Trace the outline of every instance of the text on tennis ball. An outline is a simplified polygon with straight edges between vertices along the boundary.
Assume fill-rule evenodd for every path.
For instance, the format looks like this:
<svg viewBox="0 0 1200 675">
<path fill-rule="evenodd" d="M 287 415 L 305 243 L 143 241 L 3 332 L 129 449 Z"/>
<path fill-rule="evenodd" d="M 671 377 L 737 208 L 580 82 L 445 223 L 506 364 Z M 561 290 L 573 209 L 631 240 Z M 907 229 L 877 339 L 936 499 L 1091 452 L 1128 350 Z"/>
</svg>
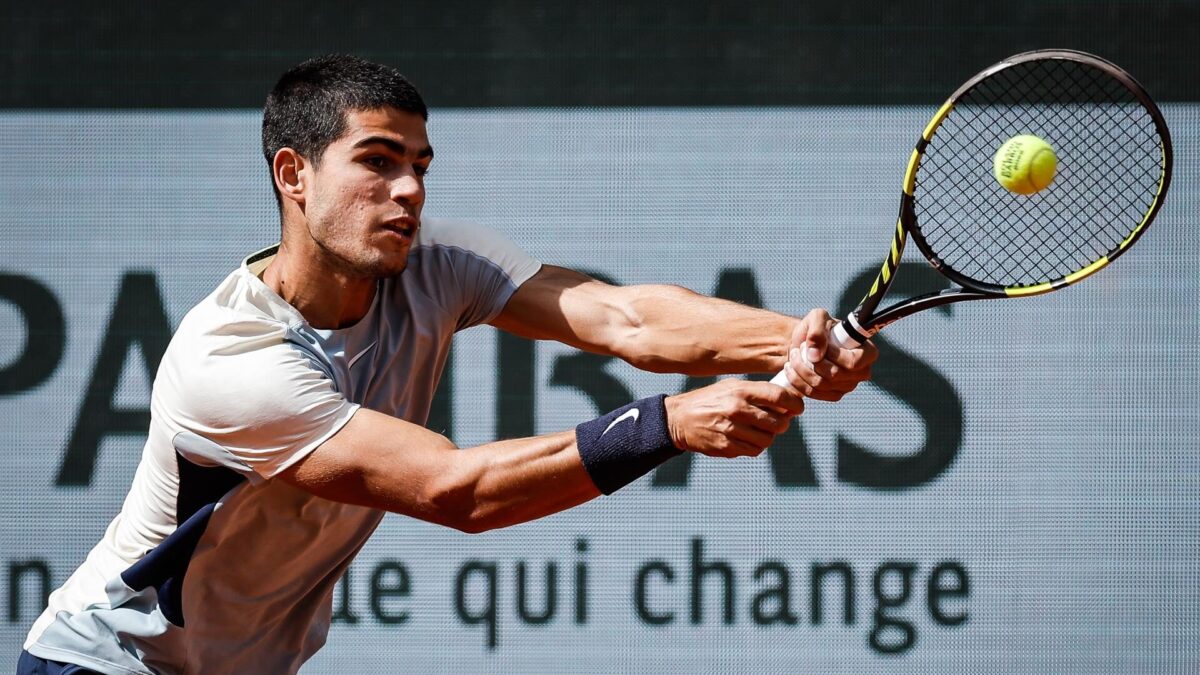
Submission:
<svg viewBox="0 0 1200 675">
<path fill-rule="evenodd" d="M 1031 134 L 1023 134 L 1011 138 L 1001 145 L 994 158 L 994 174 L 999 183 L 1010 192 L 1025 195 L 1037 193 L 1049 186 L 1053 180 L 1057 169 L 1057 156 L 1053 148 L 1044 140 Z"/>
</svg>

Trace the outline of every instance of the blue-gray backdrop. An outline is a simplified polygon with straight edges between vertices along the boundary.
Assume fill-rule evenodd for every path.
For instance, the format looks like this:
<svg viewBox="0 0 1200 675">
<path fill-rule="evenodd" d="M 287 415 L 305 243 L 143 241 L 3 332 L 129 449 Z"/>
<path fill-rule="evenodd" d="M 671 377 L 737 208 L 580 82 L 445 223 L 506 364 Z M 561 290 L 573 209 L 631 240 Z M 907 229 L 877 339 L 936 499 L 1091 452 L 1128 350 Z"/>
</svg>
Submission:
<svg viewBox="0 0 1200 675">
<path fill-rule="evenodd" d="M 258 103 L 278 72 L 301 57 L 330 50 L 356 51 L 424 74 L 433 106 L 429 133 L 438 150 L 426 213 L 472 219 L 500 229 L 545 262 L 576 267 L 620 283 L 667 282 L 790 313 L 853 305 L 891 235 L 899 181 L 913 141 L 941 97 L 972 72 L 1016 50 L 1045 46 L 1085 47 L 1126 65 L 1160 98 L 1175 137 L 1176 175 L 1166 207 L 1141 244 L 1094 279 L 1061 293 L 1029 300 L 959 306 L 895 325 L 882 338 L 877 380 L 840 404 L 815 404 L 769 453 L 755 460 L 674 462 L 616 495 L 537 523 L 472 537 L 395 516 L 386 520 L 337 590 L 333 634 L 306 672 L 929 671 L 1075 672 L 1194 671 L 1198 666 L 1197 518 L 1200 363 L 1196 354 L 1200 106 L 1175 25 L 1196 17 L 1186 3 L 1030 3 L 1025 18 L 962 9 L 921 15 L 870 2 L 872 11 L 666 3 L 659 9 L 540 8 L 530 2 L 415 10 L 420 21 L 406 23 L 391 9 L 306 20 L 237 13 L 169 17 L 16 9 L 1 17 L 10 42 L 0 100 L 0 439 L 0 668 L 12 663 L 45 592 L 71 573 L 118 509 L 141 450 L 153 369 L 173 325 L 246 254 L 276 240 L 278 225 L 258 145 Z M 700 384 L 476 328 L 459 336 L 432 425 L 463 445 L 569 427 L 626 399 Z M 927 288 L 940 282 L 915 252 L 899 278 Z M 293 33 L 304 47 L 276 47 Z"/>
</svg>

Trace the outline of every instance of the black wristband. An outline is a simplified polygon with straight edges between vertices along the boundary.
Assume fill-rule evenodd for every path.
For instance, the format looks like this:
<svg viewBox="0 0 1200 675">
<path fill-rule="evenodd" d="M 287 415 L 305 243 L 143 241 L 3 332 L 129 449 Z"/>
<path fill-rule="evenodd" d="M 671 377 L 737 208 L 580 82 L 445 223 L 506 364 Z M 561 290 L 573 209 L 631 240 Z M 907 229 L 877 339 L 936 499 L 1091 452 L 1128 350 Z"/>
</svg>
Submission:
<svg viewBox="0 0 1200 675">
<path fill-rule="evenodd" d="M 652 470 L 660 464 L 682 452 L 672 442 L 667 424 L 664 394 L 636 401 L 576 427 L 577 445 L 584 465 L 593 482 L 603 494 L 610 494 Z"/>
</svg>

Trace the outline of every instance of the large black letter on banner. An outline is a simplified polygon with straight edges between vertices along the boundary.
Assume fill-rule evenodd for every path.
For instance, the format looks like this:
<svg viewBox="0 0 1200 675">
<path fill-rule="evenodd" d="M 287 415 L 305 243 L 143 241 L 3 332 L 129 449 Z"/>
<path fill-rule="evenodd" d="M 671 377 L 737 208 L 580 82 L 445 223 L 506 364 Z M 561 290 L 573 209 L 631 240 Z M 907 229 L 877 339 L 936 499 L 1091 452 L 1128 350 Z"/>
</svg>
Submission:
<svg viewBox="0 0 1200 675">
<path fill-rule="evenodd" d="M 122 279 L 115 304 L 99 352 L 56 482 L 60 486 L 85 486 L 91 483 L 100 442 L 108 435 L 146 434 L 150 420 L 149 401 L 145 408 L 119 409 L 113 408 L 113 400 L 120 376 L 132 345 L 139 344 L 148 380 L 152 380 L 170 339 L 171 328 L 154 275 L 149 272 L 128 272 Z"/>
<path fill-rule="evenodd" d="M 865 487 L 895 489 L 914 487 L 931 481 L 943 472 L 956 456 L 962 441 L 963 409 L 961 400 L 949 381 L 929 365 L 893 345 L 881 334 L 872 339 L 881 354 L 872 369 L 874 385 L 911 407 L 922 418 L 926 431 L 926 441 L 920 452 L 907 456 L 893 456 L 875 453 L 842 436 L 838 436 L 838 476 L 840 480 Z M 927 265 L 920 263 L 902 263 L 889 292 L 898 298 L 948 288 L 949 281 Z M 857 292 L 869 284 L 877 272 L 877 268 L 869 268 L 852 280 L 838 307 L 838 316 L 845 316 L 858 302 Z M 945 305 L 934 310 L 950 316 L 953 305 Z"/>
<path fill-rule="evenodd" d="M 498 440 L 530 437 L 535 435 L 536 392 L 535 367 L 536 342 L 504 331 L 497 331 L 498 366 L 495 411 L 495 436 Z"/>
<path fill-rule="evenodd" d="M 454 353 L 452 349 L 448 356 L 432 401 L 426 425 L 428 429 L 440 433 L 453 441 L 453 422 L 454 364 Z"/>
<path fill-rule="evenodd" d="M 0 369 L 0 396 L 18 393 L 38 386 L 50 377 L 60 363 L 66 341 L 64 316 L 61 307 L 52 292 L 34 279 L 18 275 L 0 274 L 0 301 L 8 301 L 14 304 L 23 317 L 27 337 L 23 351 L 13 362 Z"/>
<path fill-rule="evenodd" d="M 630 403 L 635 397 L 621 381 L 606 370 L 606 364 L 616 357 L 582 352 L 577 352 L 572 354 L 562 355 L 556 358 L 551 371 L 550 385 L 576 389 L 589 399 L 601 414 Z M 589 276 L 609 284 L 616 285 L 615 281 L 601 273 L 585 272 Z"/>
<path fill-rule="evenodd" d="M 780 487 L 809 487 L 818 485 L 802 432 L 799 417 L 785 432 L 777 437 L 767 453 L 776 483 Z M 717 297 L 760 308 L 764 306 L 752 270 L 743 268 L 722 269 L 713 294 Z M 693 453 L 683 453 L 658 468 L 654 474 L 652 485 L 656 487 L 686 487 L 694 457 Z M 688 391 L 711 384 L 716 380 L 712 377 L 688 377 L 683 390 Z M 749 376 L 753 380 L 770 380 L 771 374 Z"/>
</svg>

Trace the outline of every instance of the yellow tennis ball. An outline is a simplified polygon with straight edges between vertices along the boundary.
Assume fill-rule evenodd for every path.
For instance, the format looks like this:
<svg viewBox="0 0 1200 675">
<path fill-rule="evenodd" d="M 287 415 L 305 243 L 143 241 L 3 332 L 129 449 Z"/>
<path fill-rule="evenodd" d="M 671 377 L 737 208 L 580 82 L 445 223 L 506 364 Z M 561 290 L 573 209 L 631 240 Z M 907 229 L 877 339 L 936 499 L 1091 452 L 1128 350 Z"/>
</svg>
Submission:
<svg viewBox="0 0 1200 675">
<path fill-rule="evenodd" d="M 1025 195 L 1033 194 L 1046 188 L 1053 181 L 1057 166 L 1057 156 L 1053 148 L 1044 140 L 1034 135 L 1024 134 L 1011 138 L 1001 145 L 994 158 L 994 173 L 996 178 L 1003 187 L 1012 192 Z"/>
</svg>

